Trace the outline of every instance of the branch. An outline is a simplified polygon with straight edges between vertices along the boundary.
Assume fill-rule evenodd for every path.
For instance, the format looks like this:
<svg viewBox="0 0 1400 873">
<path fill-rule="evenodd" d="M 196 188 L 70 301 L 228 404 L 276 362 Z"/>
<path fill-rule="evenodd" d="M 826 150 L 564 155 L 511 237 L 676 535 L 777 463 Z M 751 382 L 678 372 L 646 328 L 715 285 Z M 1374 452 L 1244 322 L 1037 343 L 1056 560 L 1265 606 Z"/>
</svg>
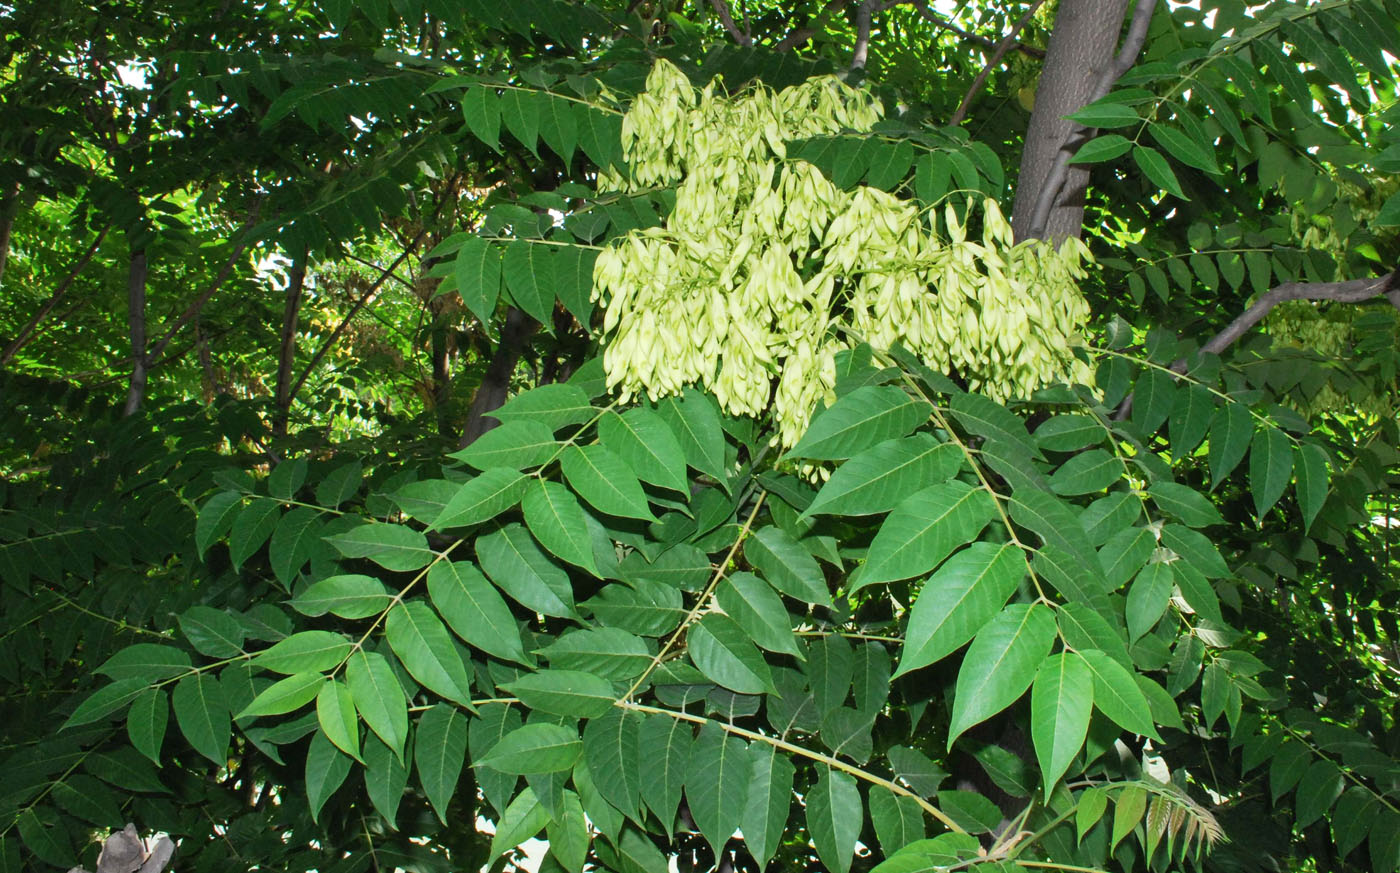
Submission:
<svg viewBox="0 0 1400 873">
<path fill-rule="evenodd" d="M 1266 292 L 1202 347 L 1202 352 L 1217 354 L 1238 340 L 1280 303 L 1293 300 L 1324 300 L 1347 303 L 1361 303 L 1378 296 L 1385 296 L 1394 307 L 1400 308 L 1400 279 L 1395 271 L 1380 277 L 1329 283 L 1285 283 Z"/>
<path fill-rule="evenodd" d="M 1070 160 L 1090 128 L 1076 124 L 1071 129 L 1062 145 L 1038 195 L 1030 223 L 1028 238 L 1038 238 L 1042 236 L 1066 179 Z M 1145 42 L 1151 19 L 1157 0 L 1137 0 L 1128 33 L 1113 63 L 1101 74 L 1087 105 L 1105 96 L 1117 81 L 1133 65 Z"/>
<path fill-rule="evenodd" d="M 75 279 L 95 254 L 111 225 L 103 228 L 48 299 L 21 329 L 16 337 L 0 354 L 0 367 L 7 366 L 23 346 L 28 342 L 37 326 L 48 314 L 65 294 Z"/>
<path fill-rule="evenodd" d="M 806 25 L 796 29 L 774 45 L 774 52 L 785 52 L 805 42 L 815 35 L 819 29 L 831 15 L 844 9 L 851 0 L 830 0 L 819 14 Z"/>
<path fill-rule="evenodd" d="M 864 70 L 867 60 L 872 22 L 873 7 L 882 0 L 863 0 L 857 10 L 857 35 L 853 51 L 851 66 L 851 71 Z"/>
<path fill-rule="evenodd" d="M 1016 23 L 1011 30 L 996 46 L 985 64 L 974 80 L 949 122 L 947 126 L 957 126 L 963 121 L 974 97 L 984 84 L 990 73 L 1000 62 L 1009 49 L 1015 44 L 1019 34 L 1046 0 L 1034 0 L 1031 6 Z"/>
<path fill-rule="evenodd" d="M 724 28 L 737 43 L 747 47 L 752 45 L 752 38 L 737 27 L 730 12 L 726 0 L 711 0 L 711 4 Z"/>
<path fill-rule="evenodd" d="M 176 334 L 197 315 L 226 280 L 248 244 L 246 237 L 236 245 L 220 271 L 201 294 L 191 302 L 171 326 L 152 347 L 149 357 L 154 358 L 164 351 Z M 245 234 L 251 227 L 257 213 L 256 209 L 238 233 Z"/>
<path fill-rule="evenodd" d="M 984 36 L 963 29 L 951 21 L 941 16 L 928 7 L 926 0 L 912 0 L 912 5 L 916 12 L 923 18 L 939 28 L 944 29 L 966 40 L 988 49 L 996 47 L 992 40 Z M 1043 50 L 1017 42 L 1013 46 L 1020 52 L 1034 58 L 1042 59 L 1046 56 Z"/>
</svg>

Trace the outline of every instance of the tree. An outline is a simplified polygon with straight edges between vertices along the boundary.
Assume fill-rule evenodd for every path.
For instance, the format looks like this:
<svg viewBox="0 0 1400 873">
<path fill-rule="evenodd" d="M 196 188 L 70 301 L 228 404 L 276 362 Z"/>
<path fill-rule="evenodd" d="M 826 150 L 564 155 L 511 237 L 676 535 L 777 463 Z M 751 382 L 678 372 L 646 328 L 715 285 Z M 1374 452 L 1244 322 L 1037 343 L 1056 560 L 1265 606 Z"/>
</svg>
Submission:
<svg viewBox="0 0 1400 873">
<path fill-rule="evenodd" d="M 1 89 L 5 153 L 6 418 L 0 539 L 0 695 L 6 701 L 0 855 L 5 870 L 97 865 L 97 838 L 164 831 L 179 843 L 173 869 L 455 870 L 524 865 L 520 845 L 543 833 L 549 870 L 784 869 L 1374 869 L 1400 867 L 1395 753 L 1397 369 L 1395 69 L 1400 8 L 1368 1 L 1196 7 L 1082 0 L 936 10 L 922 3 L 402 3 L 221 7 L 177 3 L 107 28 L 108 10 L 15 8 Z"/>
</svg>

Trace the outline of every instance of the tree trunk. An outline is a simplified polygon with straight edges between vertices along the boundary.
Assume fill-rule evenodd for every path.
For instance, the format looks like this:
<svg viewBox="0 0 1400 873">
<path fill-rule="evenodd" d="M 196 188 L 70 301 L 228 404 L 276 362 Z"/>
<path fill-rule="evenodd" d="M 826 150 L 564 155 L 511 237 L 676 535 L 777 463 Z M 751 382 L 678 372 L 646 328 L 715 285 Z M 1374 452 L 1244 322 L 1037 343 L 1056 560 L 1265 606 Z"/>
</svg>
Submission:
<svg viewBox="0 0 1400 873">
<path fill-rule="evenodd" d="M 1032 217 L 1045 180 L 1076 124 L 1063 118 L 1087 104 L 1104 70 L 1111 65 L 1124 19 L 1128 0 L 1061 0 L 1048 46 L 1027 131 L 1012 215 L 1013 229 L 1018 240 L 1030 237 Z M 1051 212 L 1041 235 L 1055 243 L 1081 233 L 1089 169 L 1071 166 L 1061 189 L 1059 201 Z"/>
<path fill-rule="evenodd" d="M 13 226 L 20 204 L 20 187 L 17 181 L 0 202 L 0 287 L 3 287 L 3 279 L 7 263 Z"/>
<path fill-rule="evenodd" d="M 287 432 L 290 408 L 293 398 L 291 391 L 296 348 L 296 338 L 300 306 L 302 302 L 306 269 L 304 253 L 289 273 L 289 284 L 285 293 L 284 311 L 280 339 L 279 362 L 275 392 L 275 411 L 273 423 L 274 436 L 285 436 Z"/>
<path fill-rule="evenodd" d="M 147 258 L 144 250 L 131 251 L 128 284 L 128 320 L 133 362 L 128 394 L 124 410 L 124 416 L 131 416 L 139 410 L 144 399 L 149 366 L 149 358 L 147 352 L 146 314 L 147 290 Z"/>
<path fill-rule="evenodd" d="M 464 447 L 498 424 L 496 420 L 487 417 L 489 413 L 501 407 L 507 398 L 510 382 L 525 344 L 538 326 L 519 309 L 510 307 L 500 334 L 500 341 L 472 401 L 459 445 Z"/>
</svg>

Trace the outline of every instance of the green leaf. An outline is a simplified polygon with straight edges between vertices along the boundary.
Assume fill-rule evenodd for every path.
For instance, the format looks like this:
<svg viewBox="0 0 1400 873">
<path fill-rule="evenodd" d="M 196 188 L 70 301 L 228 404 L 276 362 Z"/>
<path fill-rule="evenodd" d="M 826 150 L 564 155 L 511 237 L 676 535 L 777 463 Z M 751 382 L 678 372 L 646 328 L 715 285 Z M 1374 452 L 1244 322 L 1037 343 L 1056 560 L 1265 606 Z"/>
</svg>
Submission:
<svg viewBox="0 0 1400 873">
<path fill-rule="evenodd" d="M 457 493 L 459 484 L 442 479 L 428 479 L 407 483 L 393 492 L 388 498 L 408 517 L 430 525 L 436 521 L 448 503 Z"/>
<path fill-rule="evenodd" d="M 852 591 L 874 584 L 910 578 L 932 570 L 960 545 L 973 541 L 995 514 L 995 504 L 987 492 L 958 481 L 951 481 L 926 488 L 901 501 L 884 521 L 869 548 L 866 560 Z"/>
<path fill-rule="evenodd" d="M 758 645 L 770 651 L 801 657 L 792 629 L 792 621 L 780 597 L 767 583 L 750 573 L 738 572 L 727 576 L 716 591 L 716 601 L 722 610 Z"/>
<path fill-rule="evenodd" d="M 1112 128 L 1125 127 L 1140 124 L 1143 119 L 1129 106 L 1118 103 L 1100 101 L 1089 105 L 1065 117 L 1091 128 Z"/>
<path fill-rule="evenodd" d="M 322 506 L 330 508 L 336 508 L 354 495 L 359 490 L 363 474 L 363 467 L 359 461 L 352 461 L 336 468 L 322 478 L 316 489 L 316 502 Z"/>
<path fill-rule="evenodd" d="M 238 514 L 246 495 L 231 491 L 221 491 L 209 498 L 201 508 L 197 517 L 195 529 L 195 540 L 198 556 L 203 558 L 210 545 L 227 534 L 235 518 Z"/>
<path fill-rule="evenodd" d="M 1172 411 L 1169 417 L 1169 427 L 1172 451 L 1177 458 L 1188 457 L 1200 443 L 1209 429 L 1214 409 L 1214 402 L 1208 390 L 1201 385 L 1190 384 L 1176 393 Z"/>
<path fill-rule="evenodd" d="M 568 246 L 557 251 L 554 265 L 555 273 L 556 292 L 560 301 L 586 331 L 589 327 L 594 307 L 591 298 L 593 283 L 592 277 L 599 250 L 577 246 Z"/>
<path fill-rule="evenodd" d="M 1111 852 L 1122 839 L 1132 832 L 1141 820 L 1146 808 L 1146 790 L 1139 786 L 1130 784 L 1119 790 L 1116 797 L 1110 849 Z"/>
<path fill-rule="evenodd" d="M 451 629 L 467 643 L 495 657 L 528 665 L 533 662 L 525 653 L 519 627 L 506 602 L 475 566 L 469 563 L 441 561 L 434 565 L 428 572 L 428 590 L 434 606 Z"/>
<path fill-rule="evenodd" d="M 831 602 L 824 574 L 811 554 L 782 529 L 774 526 L 766 526 L 753 533 L 744 543 L 744 555 L 748 562 L 761 573 L 765 579 L 779 591 L 807 603 L 830 606 Z"/>
<path fill-rule="evenodd" d="M 379 523 L 365 523 L 341 533 L 325 537 L 325 541 L 331 544 L 344 556 L 350 558 L 368 558 L 386 569 L 397 572 L 417 570 L 428 564 L 435 557 L 423 533 L 402 525 Z"/>
<path fill-rule="evenodd" d="M 1105 430 L 1103 425 L 1091 416 L 1075 414 L 1062 414 L 1051 417 L 1038 426 L 1034 434 L 1035 441 L 1041 448 L 1053 451 L 1066 452 L 1078 451 L 1101 443 L 1105 437 Z"/>
<path fill-rule="evenodd" d="M 1017 449 L 1024 457 L 1041 459 L 1042 455 L 1027 433 L 1023 421 L 1000 404 L 980 394 L 954 394 L 951 399 L 951 412 L 956 419 L 967 431 L 988 441 Z"/>
<path fill-rule="evenodd" d="M 687 464 L 694 469 L 717 480 L 723 487 L 727 487 L 725 456 L 725 440 L 718 407 L 712 398 L 688 386 L 681 397 L 668 397 L 658 404 L 657 412 L 668 425 L 679 441 Z"/>
<path fill-rule="evenodd" d="M 1149 715 L 1150 711 L 1146 698 L 1129 671 L 1102 651 L 1089 649 L 1080 652 L 1081 657 L 1093 675 L 1094 687 L 1094 706 L 1125 730 L 1161 741 Z"/>
<path fill-rule="evenodd" d="M 315 672 L 295 674 L 274 683 L 266 688 L 235 716 L 239 720 L 258 716 L 286 714 L 295 710 L 315 699 L 326 679 L 323 674 Z"/>
<path fill-rule="evenodd" d="M 539 802 L 536 795 L 528 785 L 510 803 L 498 821 L 490 846 L 489 857 L 493 859 L 536 836 L 550 821 L 549 813 Z"/>
<path fill-rule="evenodd" d="M 504 423 L 516 420 L 531 419 L 543 423 L 552 431 L 571 425 L 580 424 L 592 420 L 596 412 L 583 390 L 573 383 L 565 382 L 539 386 L 517 394 L 489 415 Z"/>
<path fill-rule="evenodd" d="M 193 606 L 178 615 L 179 629 L 201 655 L 208 655 L 212 658 L 233 658 L 244 653 L 244 630 L 238 620 L 223 610 L 218 610 L 208 606 Z"/>
<path fill-rule="evenodd" d="M 955 554 L 926 581 L 911 609 L 904 648 L 896 676 L 938 661 L 971 640 L 1002 608 L 1025 576 L 1025 561 L 1020 548 L 1009 542 L 1000 546 L 980 541 Z"/>
<path fill-rule="evenodd" d="M 618 628 L 589 628 L 566 632 L 540 651 L 555 668 L 577 670 L 595 674 L 609 680 L 626 681 L 640 675 L 652 662 L 652 654 L 641 638 Z"/>
<path fill-rule="evenodd" d="M 552 714 L 584 718 L 595 718 L 609 711 L 618 696 L 611 683 L 593 674 L 574 670 L 548 669 L 539 672 L 527 674 L 512 682 L 501 686 L 508 693 L 519 698 L 527 708 Z"/>
<path fill-rule="evenodd" d="M 493 467 L 461 485 L 432 525 L 431 530 L 471 526 L 491 519 L 513 507 L 520 501 L 528 486 L 529 479 L 516 470 L 506 467 Z"/>
<path fill-rule="evenodd" d="M 919 433 L 908 437 L 887 440 L 851 458 L 837 469 L 801 516 L 805 517 L 821 513 L 848 516 L 870 515 L 887 511 L 921 488 L 952 477 L 962 467 L 963 455 L 955 445 L 939 442 L 930 434 Z"/>
<path fill-rule="evenodd" d="M 685 792 L 691 814 L 698 828 L 718 855 L 743 820 L 748 798 L 748 780 L 753 771 L 753 763 L 746 745 L 742 740 L 728 734 L 715 722 L 707 721 L 701 728 L 693 745 L 688 772 L 685 781 Z"/>
<path fill-rule="evenodd" d="M 567 573 L 548 558 L 522 525 L 510 524 L 492 534 L 478 538 L 476 542 L 476 554 L 481 567 L 494 583 L 520 604 L 534 611 L 548 616 L 566 617 L 575 615 L 572 587 Z"/>
<path fill-rule="evenodd" d="M 552 314 L 554 307 L 554 255 L 552 246 L 525 240 L 518 239 L 507 242 L 502 263 L 502 275 L 516 305 L 528 315 L 548 328 L 552 326 Z"/>
<path fill-rule="evenodd" d="M 606 586 L 594 597 L 582 604 L 604 625 L 618 628 L 644 636 L 660 636 L 676 629 L 686 614 L 681 592 L 676 588 L 644 578 L 633 578 L 626 584 L 614 584 Z"/>
<path fill-rule="evenodd" d="M 1093 708 L 1093 675 L 1080 656 L 1073 652 L 1063 652 L 1048 659 L 1039 666 L 1033 683 L 1031 701 L 1031 732 L 1047 801 L 1059 780 L 1084 745 Z"/>
<path fill-rule="evenodd" d="M 1008 605 L 980 631 L 974 639 L 959 670 L 947 745 L 949 749 L 964 731 L 1005 709 L 1030 687 L 1040 663 L 1046 658 L 1056 637 L 1056 624 L 1052 612 L 1041 603 Z"/>
<path fill-rule="evenodd" d="M 835 635 L 825 635 L 813 641 L 803 670 L 809 681 L 812 699 L 819 717 L 824 718 L 833 710 L 844 705 L 851 691 L 854 669 L 854 657 L 850 646 L 843 637 Z"/>
<path fill-rule="evenodd" d="M 1293 472 L 1293 451 L 1287 436 L 1276 427 L 1268 426 L 1259 429 L 1254 436 L 1250 453 L 1249 478 L 1257 516 L 1262 517 L 1277 501 L 1286 489 Z"/>
<path fill-rule="evenodd" d="M 376 737 L 369 737 L 366 743 L 364 755 L 364 771 L 363 776 L 367 794 L 374 808 L 392 829 L 397 830 L 396 818 L 399 805 L 404 795 L 408 779 L 408 773 L 404 764 L 389 747 Z"/>
<path fill-rule="evenodd" d="M 1057 494 L 1064 496 L 1084 495 L 1104 490 L 1124 476 L 1124 463 L 1113 455 L 1101 449 L 1093 449 L 1072 456 L 1064 462 L 1050 478 L 1051 489 Z"/>
<path fill-rule="evenodd" d="M 1171 564 L 1154 562 L 1149 564 L 1138 573 L 1128 593 L 1125 614 L 1130 643 L 1135 641 L 1153 629 L 1165 613 L 1175 584 Z"/>
<path fill-rule="evenodd" d="M 1248 450 L 1253 432 L 1253 419 L 1246 406 L 1238 402 L 1226 402 L 1215 411 L 1210 428 L 1209 461 L 1213 489 L 1218 486 L 1240 462 Z"/>
<path fill-rule="evenodd" d="M 334 576 L 321 580 L 302 590 L 289 604 L 303 615 L 316 617 L 329 613 L 345 619 L 360 619 L 379 614 L 391 604 L 392 597 L 382 582 L 372 577 L 356 574 Z"/>
<path fill-rule="evenodd" d="M 343 784 L 351 769 L 352 759 L 336 748 L 325 735 L 318 731 L 312 736 L 306 758 L 305 781 L 312 819 L 318 821 L 319 815 L 328 799 Z"/>
<path fill-rule="evenodd" d="M 1148 493 L 1160 508 L 1174 515 L 1189 527 L 1206 527 L 1224 522 L 1219 512 L 1209 500 L 1192 488 L 1173 482 L 1160 481 L 1149 486 Z"/>
<path fill-rule="evenodd" d="M 127 715 L 127 732 L 133 747 L 159 767 L 160 753 L 169 719 L 170 705 L 167 693 L 159 688 L 150 688 L 133 700 Z"/>
<path fill-rule="evenodd" d="M 572 768 L 582 753 L 583 745 L 576 730 L 549 723 L 532 723 L 519 728 L 506 735 L 477 763 L 511 774 L 560 772 Z"/>
<path fill-rule="evenodd" d="M 1303 518 L 1305 531 L 1311 527 L 1326 500 L 1328 492 L 1327 452 L 1319 446 L 1311 443 L 1302 443 L 1297 446 L 1294 466 L 1296 478 L 1295 490 Z"/>
<path fill-rule="evenodd" d="M 584 512 L 577 500 L 563 485 L 543 480 L 528 488 L 522 501 L 522 507 L 525 524 L 537 540 L 556 557 L 587 570 L 595 576 L 600 576 L 595 560 Z"/>
<path fill-rule="evenodd" d="M 1178 525 L 1168 524 L 1161 528 L 1161 543 L 1171 549 L 1190 566 L 1207 578 L 1225 578 L 1230 575 L 1229 570 L 1214 543 L 1202 533 Z"/>
<path fill-rule="evenodd" d="M 923 811 L 915 799 L 888 791 L 872 788 L 869 793 L 870 814 L 882 854 L 888 858 L 906 845 L 925 838 Z"/>
<path fill-rule="evenodd" d="M 212 675 L 201 673 L 185 677 L 176 684 L 172 697 L 172 702 L 177 724 L 195 750 L 221 767 L 227 764 L 227 751 L 231 733 L 230 714 L 222 687 Z"/>
<path fill-rule="evenodd" d="M 501 115 L 506 127 L 515 138 L 538 158 L 537 144 L 538 134 L 541 121 L 540 112 L 541 107 L 534 92 L 516 88 L 510 88 L 503 91 L 499 97 Z"/>
<path fill-rule="evenodd" d="M 621 458 L 603 445 L 571 446 L 560 456 L 561 469 L 572 490 L 600 511 L 612 515 L 656 521 L 640 482 Z"/>
<path fill-rule="evenodd" d="M 540 134 L 552 150 L 567 164 L 571 161 L 577 145 L 577 120 L 571 109 L 574 102 L 546 93 L 538 95 L 541 109 L 541 119 Z"/>
<path fill-rule="evenodd" d="M 360 759 L 359 721 L 351 692 L 346 684 L 337 680 L 330 680 L 320 686 L 316 699 L 317 719 L 323 733 L 342 751 L 356 760 Z"/>
<path fill-rule="evenodd" d="M 794 447 L 787 452 L 787 457 L 820 460 L 837 460 L 849 458 L 888 439 L 905 436 L 926 420 L 931 410 L 926 402 L 914 398 L 898 387 L 887 385 L 865 385 L 838 399 L 834 405 L 816 414 L 806 432 Z"/>
<path fill-rule="evenodd" d="M 467 88 L 462 95 L 462 109 L 465 121 L 472 134 L 495 151 L 500 151 L 499 137 L 501 120 L 500 99 L 495 89 L 488 85 Z"/>
<path fill-rule="evenodd" d="M 229 556 L 235 571 L 263 546 L 274 531 L 281 515 L 281 506 L 275 501 L 266 499 L 256 498 L 241 510 L 233 521 L 229 533 Z"/>
<path fill-rule="evenodd" d="M 1218 174 L 1220 169 L 1210 151 L 1178 129 L 1158 123 L 1153 123 L 1148 126 L 1152 137 L 1171 155 L 1183 163 L 1211 174 Z"/>
<path fill-rule="evenodd" d="M 689 722 L 665 716 L 652 715 L 643 720 L 639 734 L 639 756 L 646 765 L 640 768 L 640 794 L 647 807 L 652 810 L 669 833 L 676 818 L 685 778 L 690 764 L 693 742 L 693 728 Z"/>
<path fill-rule="evenodd" d="M 72 864 L 74 857 L 70 842 L 61 826 L 47 826 L 38 815 L 37 809 L 45 809 L 49 813 L 45 817 L 57 818 L 49 809 L 30 805 L 23 810 L 14 821 L 17 830 L 26 847 L 36 858 L 56 866 L 66 868 Z M 33 869 L 32 865 L 27 868 Z"/>
<path fill-rule="evenodd" d="M 749 749 L 751 762 L 741 823 L 744 838 L 750 853 L 758 862 L 760 870 L 764 869 L 776 853 L 786 829 L 791 805 L 795 768 L 786 755 L 779 754 L 776 748 L 766 743 L 753 743 Z"/>
<path fill-rule="evenodd" d="M 149 681 L 138 676 L 117 681 L 98 690 L 86 698 L 63 723 L 60 730 L 91 723 L 99 720 L 125 707 L 150 686 Z"/>
<path fill-rule="evenodd" d="M 886 753 L 895 776 L 923 797 L 931 797 L 936 794 L 942 781 L 947 778 L 948 773 L 921 752 L 906 746 L 892 746 Z"/>
<path fill-rule="evenodd" d="M 1177 179 L 1168 162 L 1156 149 L 1145 146 L 1135 146 L 1132 152 L 1135 162 L 1152 183 L 1182 200 L 1190 200 L 1183 192 Z"/>
<path fill-rule="evenodd" d="M 268 550 L 269 562 L 276 578 L 283 586 L 289 588 L 312 555 L 313 551 L 320 539 L 321 524 L 319 511 L 306 507 L 295 507 L 283 515 L 271 537 Z M 279 469 L 286 467 L 285 462 Z"/>
<path fill-rule="evenodd" d="M 388 745 L 402 755 L 408 729 L 407 704 L 404 692 L 393 669 L 383 655 L 361 648 L 349 657 L 346 668 L 346 681 L 356 708 L 368 727 Z"/>
<path fill-rule="evenodd" d="M 450 801 L 455 793 L 465 760 L 468 741 L 467 716 L 459 708 L 443 703 L 438 703 L 429 708 L 419 719 L 414 748 L 414 757 L 419 780 L 434 811 L 444 826 L 448 823 L 447 815 Z"/>
<path fill-rule="evenodd" d="M 864 816 L 862 802 L 854 778 L 844 773 L 827 768 L 818 771 L 818 780 L 804 798 L 808 830 L 819 857 L 827 869 L 849 873 Z"/>
<path fill-rule="evenodd" d="M 1084 791 L 1079 795 L 1075 811 L 1075 823 L 1079 841 L 1082 842 L 1086 833 L 1100 821 L 1107 807 L 1108 793 L 1104 787 L 1093 787 Z"/>
<path fill-rule="evenodd" d="M 560 806 L 561 810 L 547 826 L 547 840 L 552 855 L 568 873 L 581 873 L 586 862 L 591 836 L 587 819 L 577 794 L 566 789 L 562 794 Z M 659 858 L 660 852 L 647 840 L 641 839 Z M 629 829 L 624 835 L 623 839 L 634 832 Z M 663 869 L 666 862 L 662 859 Z"/>
<path fill-rule="evenodd" d="M 1127 153 L 1132 148 L 1132 142 L 1125 137 L 1117 134 L 1104 134 L 1091 139 L 1080 148 L 1070 160 L 1070 164 L 1087 164 L 1107 161 L 1115 159 Z"/>
<path fill-rule="evenodd" d="M 447 456 L 482 471 L 497 468 L 520 470 L 538 466 L 549 461 L 560 447 L 551 429 L 542 421 L 531 419 L 513 420 L 487 431 L 463 449 Z"/>
<path fill-rule="evenodd" d="M 165 645 L 149 643 L 137 643 L 121 649 L 93 671 L 115 680 L 130 679 L 144 679 L 151 683 L 169 679 L 189 672 L 192 668 L 189 656 L 184 650 Z"/>
<path fill-rule="evenodd" d="M 642 718 L 635 713 L 613 708 L 598 717 L 589 720 L 583 733 L 583 753 L 596 790 L 606 802 L 631 818 L 637 819 L 641 804 L 641 772 L 643 763 L 640 753 Z"/>
<path fill-rule="evenodd" d="M 725 615 L 709 613 L 687 631 L 687 649 L 696 667 L 710 679 L 722 686 L 741 694 L 756 694 L 775 691 L 769 669 L 761 654 L 738 624 Z"/>
<path fill-rule="evenodd" d="M 337 666 L 351 653 L 353 647 L 349 640 L 339 634 L 328 631 L 312 630 L 297 633 L 279 642 L 255 656 L 252 660 L 254 666 L 288 675 L 306 672 L 325 672 Z"/>
<path fill-rule="evenodd" d="M 638 407 L 619 415 L 609 412 L 598 421 L 599 441 L 623 460 L 640 479 L 678 492 L 689 493 L 685 456 L 680 442 L 662 417 L 656 412 Z"/>
<path fill-rule="evenodd" d="M 430 606 L 419 599 L 397 603 L 388 613 L 385 634 L 390 646 L 408 672 L 424 686 L 445 698 L 469 707 L 471 698 L 470 679 L 449 633 Z"/>
</svg>

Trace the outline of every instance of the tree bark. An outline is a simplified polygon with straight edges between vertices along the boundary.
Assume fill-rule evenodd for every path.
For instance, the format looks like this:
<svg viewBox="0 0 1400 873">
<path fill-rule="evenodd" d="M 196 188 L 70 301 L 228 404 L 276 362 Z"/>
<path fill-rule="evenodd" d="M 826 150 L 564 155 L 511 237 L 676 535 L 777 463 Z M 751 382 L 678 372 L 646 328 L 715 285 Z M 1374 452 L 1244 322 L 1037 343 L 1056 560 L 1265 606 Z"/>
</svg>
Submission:
<svg viewBox="0 0 1400 873">
<path fill-rule="evenodd" d="M 510 307 L 501 331 L 500 340 L 470 406 L 459 445 L 465 447 L 500 422 L 487 417 L 489 413 L 501 407 L 507 398 L 510 381 L 526 343 L 537 327 L 520 309 Z"/>
<path fill-rule="evenodd" d="M 280 336 L 279 361 L 275 391 L 275 411 L 273 423 L 274 436 L 286 436 L 292 398 L 291 388 L 295 358 L 299 311 L 302 303 L 306 270 L 306 257 L 304 253 L 290 271 L 288 286 L 285 293 L 284 311 Z"/>
<path fill-rule="evenodd" d="M 128 320 L 133 362 L 127 398 L 123 416 L 131 416 L 139 410 L 144 400 L 149 366 L 146 325 L 147 281 L 147 258 L 144 250 L 131 251 L 128 282 Z"/>
<path fill-rule="evenodd" d="M 1031 237 L 1031 221 L 1039 196 L 1062 148 L 1077 126 L 1063 117 L 1082 108 L 1089 101 L 1103 72 L 1111 64 L 1129 0 L 1062 0 L 1057 12 L 1026 136 L 1012 217 L 1013 229 L 1018 240 Z M 1058 202 L 1051 211 L 1041 236 L 1056 243 L 1081 233 L 1084 205 L 1084 192 L 1089 176 L 1088 168 L 1069 167 Z"/>
<path fill-rule="evenodd" d="M 17 216 L 20 203 L 20 186 L 17 181 L 0 202 L 0 287 L 3 287 L 3 279 L 7 264 L 14 221 Z"/>
</svg>

